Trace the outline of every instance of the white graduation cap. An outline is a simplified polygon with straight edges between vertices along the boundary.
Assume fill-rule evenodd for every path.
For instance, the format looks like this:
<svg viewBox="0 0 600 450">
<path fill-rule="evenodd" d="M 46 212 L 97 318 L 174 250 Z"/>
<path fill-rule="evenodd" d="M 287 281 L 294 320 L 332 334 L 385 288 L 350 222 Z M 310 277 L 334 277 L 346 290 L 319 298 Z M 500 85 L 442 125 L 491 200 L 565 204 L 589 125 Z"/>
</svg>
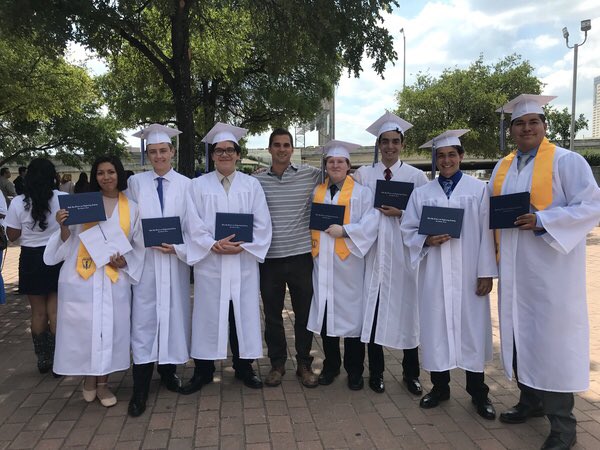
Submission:
<svg viewBox="0 0 600 450">
<path fill-rule="evenodd" d="M 247 129 L 219 122 L 213 126 L 213 127 L 204 137 L 201 141 L 210 144 L 215 144 L 219 142 L 227 141 L 231 141 L 239 145 L 239 140 L 243 138 L 247 134 L 248 130 Z"/>
<path fill-rule="evenodd" d="M 350 153 L 355 150 L 361 147 L 359 144 L 355 144 L 339 140 L 332 140 L 325 144 L 322 149 L 325 158 L 332 157 L 343 157 L 350 160 Z"/>
<path fill-rule="evenodd" d="M 457 145 L 462 146 L 459 137 L 471 130 L 467 129 L 459 129 L 457 130 L 448 130 L 429 141 L 419 147 L 420 148 L 431 148 L 433 147 L 438 148 Z"/>
<path fill-rule="evenodd" d="M 372 134 L 378 138 L 382 133 L 389 131 L 398 131 L 403 135 L 409 129 L 413 127 L 413 125 L 394 114 L 390 112 L 386 112 L 365 130 Z"/>
<path fill-rule="evenodd" d="M 182 133 L 180 130 L 166 126 L 160 124 L 154 123 L 145 128 L 144 129 L 133 134 L 134 137 L 137 137 L 146 141 L 146 145 L 161 143 L 172 143 L 172 138 Z"/>
<path fill-rule="evenodd" d="M 511 121 L 512 121 L 527 114 L 544 114 L 543 107 L 544 106 L 557 97 L 555 96 L 541 95 L 525 94 L 521 94 L 507 103 L 502 107 L 495 111 L 501 113 L 511 113 Z"/>
</svg>

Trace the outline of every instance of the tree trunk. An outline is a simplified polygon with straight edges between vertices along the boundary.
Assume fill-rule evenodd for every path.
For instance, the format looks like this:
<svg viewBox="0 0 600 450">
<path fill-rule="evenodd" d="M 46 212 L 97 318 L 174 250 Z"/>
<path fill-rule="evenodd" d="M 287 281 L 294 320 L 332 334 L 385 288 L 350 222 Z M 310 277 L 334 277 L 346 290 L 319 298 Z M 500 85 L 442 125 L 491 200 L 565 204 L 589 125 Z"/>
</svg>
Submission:
<svg viewBox="0 0 600 450">
<path fill-rule="evenodd" d="M 191 74 L 189 18 L 190 7 L 195 2 L 192 0 L 174 0 L 174 13 L 172 17 L 172 38 L 173 56 L 172 60 L 175 83 L 173 93 L 178 128 L 182 133 L 179 138 L 178 172 L 191 178 L 194 176 L 195 166 L 194 150 L 195 146 L 195 130 L 193 113 L 191 83 Z"/>
</svg>

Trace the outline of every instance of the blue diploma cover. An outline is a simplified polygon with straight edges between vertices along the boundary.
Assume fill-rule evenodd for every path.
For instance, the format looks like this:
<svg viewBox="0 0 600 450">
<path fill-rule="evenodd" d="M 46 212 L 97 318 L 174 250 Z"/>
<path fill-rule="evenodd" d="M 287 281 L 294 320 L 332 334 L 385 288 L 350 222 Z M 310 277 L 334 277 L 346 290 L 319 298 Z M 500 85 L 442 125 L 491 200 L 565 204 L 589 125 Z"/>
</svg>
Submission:
<svg viewBox="0 0 600 450">
<path fill-rule="evenodd" d="M 343 225 L 343 221 L 345 210 L 345 206 L 341 205 L 337 205 L 317 203 L 312 202 L 309 226 L 311 230 L 325 231 L 330 225 L 334 224 Z"/>
<path fill-rule="evenodd" d="M 220 240 L 234 234 L 233 242 L 243 241 L 244 242 L 253 242 L 253 214 L 229 213 L 216 212 L 215 231 L 215 240 Z"/>
<path fill-rule="evenodd" d="M 458 208 L 439 207 L 429 206 L 423 206 L 418 233 L 422 235 L 440 235 L 447 234 L 454 238 L 460 238 L 464 213 L 464 209 Z"/>
<path fill-rule="evenodd" d="M 530 192 L 522 192 L 517 193 L 495 196 L 490 197 L 490 205 L 489 228 L 494 229 L 515 228 L 514 223 L 519 216 L 530 213 Z"/>
<path fill-rule="evenodd" d="M 374 204 L 374 208 L 380 208 L 382 205 L 391 206 L 401 210 L 405 210 L 409 199 L 414 187 L 414 183 L 393 181 L 377 180 L 375 193 Z"/>
<path fill-rule="evenodd" d="M 101 192 L 89 192 L 69 195 L 58 195 L 59 207 L 68 211 L 69 215 L 63 224 L 68 225 L 72 225 L 85 223 L 105 221 L 106 216 Z"/>
<path fill-rule="evenodd" d="M 160 246 L 164 243 L 173 245 L 182 244 L 183 240 L 180 218 L 178 217 L 163 217 L 159 218 L 153 218 L 141 219 L 141 222 L 145 247 Z"/>
</svg>

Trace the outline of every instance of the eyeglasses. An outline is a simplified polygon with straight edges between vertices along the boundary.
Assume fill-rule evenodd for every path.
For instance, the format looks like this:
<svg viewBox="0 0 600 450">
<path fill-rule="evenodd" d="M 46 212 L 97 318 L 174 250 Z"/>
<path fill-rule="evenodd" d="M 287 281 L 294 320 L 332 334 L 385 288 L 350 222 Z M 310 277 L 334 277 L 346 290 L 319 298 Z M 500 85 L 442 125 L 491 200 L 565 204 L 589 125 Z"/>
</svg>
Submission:
<svg viewBox="0 0 600 450">
<path fill-rule="evenodd" d="M 213 153 L 217 156 L 222 156 L 225 154 L 229 155 L 230 156 L 236 153 L 236 152 L 235 148 L 231 147 L 225 148 L 227 149 L 219 148 L 215 149 Z"/>
</svg>

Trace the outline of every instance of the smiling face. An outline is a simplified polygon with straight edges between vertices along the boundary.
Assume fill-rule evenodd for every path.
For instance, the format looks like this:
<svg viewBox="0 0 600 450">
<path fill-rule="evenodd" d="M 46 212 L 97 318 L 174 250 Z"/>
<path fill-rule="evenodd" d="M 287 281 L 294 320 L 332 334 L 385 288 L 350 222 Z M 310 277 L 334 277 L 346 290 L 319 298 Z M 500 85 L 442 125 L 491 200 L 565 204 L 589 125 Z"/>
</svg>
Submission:
<svg viewBox="0 0 600 450">
<path fill-rule="evenodd" d="M 115 167 L 112 163 L 108 162 L 103 162 L 98 165 L 96 173 L 96 179 L 101 191 L 105 195 L 109 196 L 112 194 L 118 193 L 118 175 Z"/>
<path fill-rule="evenodd" d="M 272 136 L 272 141 L 270 145 L 268 150 L 272 157 L 272 164 L 275 166 L 283 166 L 287 167 L 290 163 L 292 155 L 294 150 L 289 136 L 286 134 L 279 135 Z"/>
<path fill-rule="evenodd" d="M 240 158 L 240 154 L 236 152 L 234 144 L 232 141 L 224 141 L 216 143 L 211 157 L 215 165 L 216 170 L 224 176 L 228 176 L 235 171 L 236 163 Z"/>
<path fill-rule="evenodd" d="M 437 168 L 441 176 L 448 178 L 455 174 L 460 168 L 460 162 L 463 160 L 464 154 L 460 154 L 456 148 L 451 146 L 447 146 L 436 149 L 436 162 Z"/>
<path fill-rule="evenodd" d="M 336 184 L 345 179 L 350 168 L 349 162 L 346 158 L 342 157 L 331 156 L 326 159 L 326 171 L 331 183 L 332 184 Z"/>
<path fill-rule="evenodd" d="M 510 129 L 510 134 L 513 141 L 521 152 L 527 152 L 536 148 L 540 145 L 545 135 L 547 128 L 547 124 L 542 120 L 538 114 L 533 113 L 531 114 L 527 114 L 516 119 L 512 123 Z"/>
<path fill-rule="evenodd" d="M 146 145 L 146 152 L 152 166 L 157 175 L 162 176 L 171 170 L 171 163 L 175 153 L 175 151 L 173 147 L 167 143 L 158 143 L 154 144 Z"/>
<path fill-rule="evenodd" d="M 392 130 L 381 134 L 379 138 L 378 145 L 381 155 L 381 162 L 388 168 L 395 164 L 398 160 L 401 152 L 405 147 L 402 136 L 398 131 Z"/>
</svg>

